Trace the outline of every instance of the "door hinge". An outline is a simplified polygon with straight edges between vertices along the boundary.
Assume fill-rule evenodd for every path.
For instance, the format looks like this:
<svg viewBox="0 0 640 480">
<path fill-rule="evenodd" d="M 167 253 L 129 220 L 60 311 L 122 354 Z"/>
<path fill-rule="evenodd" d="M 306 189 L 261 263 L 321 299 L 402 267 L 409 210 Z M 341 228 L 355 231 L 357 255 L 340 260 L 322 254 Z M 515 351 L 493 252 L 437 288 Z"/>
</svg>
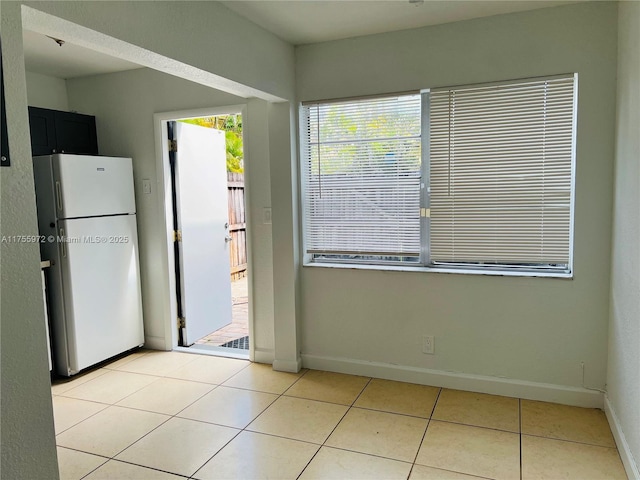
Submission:
<svg viewBox="0 0 640 480">
<path fill-rule="evenodd" d="M 178 328 L 185 328 L 185 318 L 183 317 L 178 317 L 177 322 L 178 320 Z"/>
<path fill-rule="evenodd" d="M 177 152 L 177 140 L 168 140 L 168 148 L 169 152 Z"/>
<path fill-rule="evenodd" d="M 176 242 L 181 242 L 182 240 L 182 234 L 180 230 L 174 230 L 173 235 L 173 241 Z"/>
</svg>

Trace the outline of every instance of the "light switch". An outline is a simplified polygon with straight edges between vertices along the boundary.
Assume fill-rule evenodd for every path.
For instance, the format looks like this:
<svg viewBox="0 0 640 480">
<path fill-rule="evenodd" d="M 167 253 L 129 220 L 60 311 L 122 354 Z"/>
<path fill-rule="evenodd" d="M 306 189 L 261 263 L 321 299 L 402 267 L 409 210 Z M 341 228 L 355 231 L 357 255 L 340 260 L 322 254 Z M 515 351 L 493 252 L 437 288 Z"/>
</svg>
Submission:
<svg viewBox="0 0 640 480">
<path fill-rule="evenodd" d="M 151 181 L 148 179 L 143 179 L 143 193 L 146 194 L 151 194 Z"/>
<path fill-rule="evenodd" d="M 263 223 L 266 224 L 271 224 L 272 222 L 272 214 L 271 207 L 264 207 L 263 214 Z"/>
</svg>

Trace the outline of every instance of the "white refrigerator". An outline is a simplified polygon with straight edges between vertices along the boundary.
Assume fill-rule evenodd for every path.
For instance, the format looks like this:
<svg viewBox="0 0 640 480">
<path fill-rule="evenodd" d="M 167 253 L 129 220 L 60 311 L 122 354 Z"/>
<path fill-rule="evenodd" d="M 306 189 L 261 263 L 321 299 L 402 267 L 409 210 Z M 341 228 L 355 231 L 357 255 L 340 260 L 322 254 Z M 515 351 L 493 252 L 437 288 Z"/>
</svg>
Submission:
<svg viewBox="0 0 640 480">
<path fill-rule="evenodd" d="M 58 154 L 34 157 L 34 171 L 42 260 L 51 260 L 51 266 L 47 271 L 47 281 L 54 368 L 59 375 L 69 376 L 118 354 L 142 345 L 144 341 L 139 272 L 138 247 L 132 165 L 131 158 Z"/>
</svg>

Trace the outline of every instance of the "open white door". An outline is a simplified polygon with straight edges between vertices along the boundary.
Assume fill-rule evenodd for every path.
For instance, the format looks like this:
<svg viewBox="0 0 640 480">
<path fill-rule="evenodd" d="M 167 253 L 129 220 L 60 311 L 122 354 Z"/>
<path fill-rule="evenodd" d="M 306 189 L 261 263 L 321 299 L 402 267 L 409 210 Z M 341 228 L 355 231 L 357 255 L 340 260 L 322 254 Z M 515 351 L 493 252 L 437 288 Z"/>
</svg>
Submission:
<svg viewBox="0 0 640 480">
<path fill-rule="evenodd" d="M 232 319 L 232 306 L 229 253 L 228 248 L 228 207 L 225 135 L 223 131 L 185 123 L 173 122 L 173 140 L 177 141 L 174 162 L 177 224 L 181 237 L 178 248 L 179 275 L 180 301 L 184 326 L 182 330 L 182 346 L 188 346 L 208 334 L 230 323 Z"/>
</svg>

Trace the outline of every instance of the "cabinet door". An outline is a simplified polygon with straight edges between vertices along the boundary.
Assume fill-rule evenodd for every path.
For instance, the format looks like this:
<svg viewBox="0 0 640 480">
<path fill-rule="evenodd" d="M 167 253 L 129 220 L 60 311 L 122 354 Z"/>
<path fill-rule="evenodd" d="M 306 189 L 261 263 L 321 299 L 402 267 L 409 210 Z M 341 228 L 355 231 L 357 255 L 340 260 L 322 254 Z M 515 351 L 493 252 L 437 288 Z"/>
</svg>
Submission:
<svg viewBox="0 0 640 480">
<path fill-rule="evenodd" d="M 35 107 L 28 107 L 30 125 L 32 153 L 34 156 L 43 155 L 48 155 L 56 152 L 56 138 L 54 114 L 53 110 L 46 109 Z"/>
<path fill-rule="evenodd" d="M 68 153 L 92 155 L 98 155 L 98 151 L 96 129 L 95 117 L 76 113 L 54 111 L 55 123 L 55 133 L 58 153 Z"/>
</svg>

